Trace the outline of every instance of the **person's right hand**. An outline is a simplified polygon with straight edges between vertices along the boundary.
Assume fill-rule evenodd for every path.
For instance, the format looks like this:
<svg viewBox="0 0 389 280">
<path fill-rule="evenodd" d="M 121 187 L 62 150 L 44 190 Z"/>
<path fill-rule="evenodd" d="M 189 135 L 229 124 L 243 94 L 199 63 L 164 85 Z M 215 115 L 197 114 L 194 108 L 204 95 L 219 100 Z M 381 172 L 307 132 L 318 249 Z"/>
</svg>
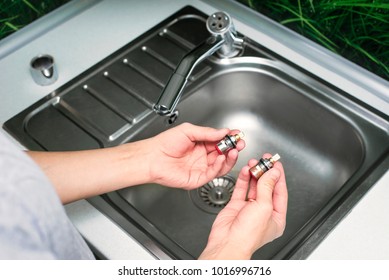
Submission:
<svg viewBox="0 0 389 280">
<path fill-rule="evenodd" d="M 257 164 L 258 160 L 250 160 L 249 165 L 242 168 L 237 181 L 233 195 L 230 201 L 222 211 L 218 215 L 214 223 L 205 249 L 198 259 L 250 259 L 253 253 L 259 248 L 277 238 L 283 234 L 286 224 L 287 201 L 288 197 L 284 170 L 281 162 L 276 162 L 273 168 L 264 174 L 258 181 L 251 177 L 249 173 L 249 167 Z M 248 186 L 250 189 L 247 202 L 245 199 Z M 264 157 L 268 158 L 272 156 L 265 153 Z"/>
</svg>

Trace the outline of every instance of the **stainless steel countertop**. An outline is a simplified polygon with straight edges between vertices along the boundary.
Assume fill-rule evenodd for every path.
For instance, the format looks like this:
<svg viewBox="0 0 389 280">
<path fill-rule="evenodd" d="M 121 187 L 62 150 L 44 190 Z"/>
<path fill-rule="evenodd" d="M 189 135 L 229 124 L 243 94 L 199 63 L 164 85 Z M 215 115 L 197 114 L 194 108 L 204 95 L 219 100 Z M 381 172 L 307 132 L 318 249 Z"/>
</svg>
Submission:
<svg viewBox="0 0 389 280">
<path fill-rule="evenodd" d="M 308 69 L 315 69 L 315 73 L 322 78 L 351 93 L 357 98 L 386 114 L 389 114 L 389 83 L 318 46 L 304 38 L 295 34 L 262 16 L 232 1 L 171 0 L 167 1 L 150 0 L 146 3 L 141 1 L 99 0 L 80 1 L 76 0 L 68 4 L 0 42 L 0 67 L 3 71 L 0 80 L 2 87 L 0 94 L 0 121 L 1 125 L 7 120 L 84 71 L 116 50 L 120 48 L 186 5 L 190 5 L 209 14 L 221 9 L 233 16 L 236 29 L 276 52 L 281 53 L 289 59 Z M 342 221 L 334 229 L 311 255 L 308 259 L 389 259 L 389 221 L 385 213 L 389 213 L 389 171 L 381 178 Z M 83 200 L 65 206 L 69 217 L 89 243 L 112 259 L 153 259 L 152 255 L 140 244 L 87 202 Z M 60 78 L 52 85 L 43 87 L 34 83 L 29 72 L 29 61 L 38 54 L 51 54 L 55 58 Z"/>
</svg>

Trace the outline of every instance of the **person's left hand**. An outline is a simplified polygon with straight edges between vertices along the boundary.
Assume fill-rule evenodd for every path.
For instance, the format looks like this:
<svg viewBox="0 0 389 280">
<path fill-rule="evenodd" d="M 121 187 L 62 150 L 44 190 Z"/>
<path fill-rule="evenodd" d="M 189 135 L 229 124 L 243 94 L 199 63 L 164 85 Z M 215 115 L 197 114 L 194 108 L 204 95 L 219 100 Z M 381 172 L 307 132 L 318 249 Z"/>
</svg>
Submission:
<svg viewBox="0 0 389 280">
<path fill-rule="evenodd" d="M 239 174 L 231 200 L 226 206 L 218 215 L 212 227 L 207 246 L 201 255 L 199 259 L 250 259 L 253 253 L 259 248 L 282 235 L 286 226 L 286 220 L 288 196 L 285 173 L 281 162 L 276 162 L 273 168 L 266 172 L 258 181 L 250 176 L 249 169 L 258 163 L 258 160 L 252 159 L 247 166 L 244 166 Z M 265 154 L 263 158 L 270 158 L 271 154 Z M 249 186 L 248 200 L 246 200 L 247 189 Z"/>
<path fill-rule="evenodd" d="M 228 134 L 235 134 L 240 132 L 236 130 L 230 130 L 226 128 L 218 129 L 193 125 L 188 123 L 185 123 L 161 133 L 149 140 L 153 150 L 150 162 L 150 174 L 152 182 L 171 187 L 190 189 L 196 188 L 210 181 L 216 177 L 221 176 L 229 172 L 236 163 L 238 156 L 238 152 L 246 146 L 243 140 L 238 141 L 236 149 L 232 149 L 225 155 L 219 155 L 214 146 Z"/>
</svg>

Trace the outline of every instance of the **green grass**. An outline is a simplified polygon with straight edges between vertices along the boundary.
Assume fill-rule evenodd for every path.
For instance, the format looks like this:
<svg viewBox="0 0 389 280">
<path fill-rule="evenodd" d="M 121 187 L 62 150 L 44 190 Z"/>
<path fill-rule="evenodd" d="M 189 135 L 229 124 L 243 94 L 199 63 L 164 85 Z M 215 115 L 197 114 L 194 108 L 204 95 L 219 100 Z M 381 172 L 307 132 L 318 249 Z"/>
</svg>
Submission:
<svg viewBox="0 0 389 280">
<path fill-rule="evenodd" d="M 33 0 L 0 0 L 0 40 L 20 29 L 42 16 L 48 13 L 63 4 L 71 0 L 39 0 L 41 1 Z"/>
<path fill-rule="evenodd" d="M 288 27 L 295 31 L 337 53 L 389 81 L 389 0 L 377 0 L 373 1 L 361 0 L 277 0 L 237 0 Z"/>
</svg>

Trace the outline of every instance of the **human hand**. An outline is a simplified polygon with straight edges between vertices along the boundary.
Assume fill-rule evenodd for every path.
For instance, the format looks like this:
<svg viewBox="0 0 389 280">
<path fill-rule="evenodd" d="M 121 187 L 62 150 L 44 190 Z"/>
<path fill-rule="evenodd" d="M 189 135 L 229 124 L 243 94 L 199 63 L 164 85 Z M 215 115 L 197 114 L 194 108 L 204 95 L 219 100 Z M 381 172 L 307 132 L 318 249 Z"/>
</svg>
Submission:
<svg viewBox="0 0 389 280">
<path fill-rule="evenodd" d="M 153 150 L 150 168 L 150 175 L 153 182 L 167 186 L 188 189 L 196 188 L 210 181 L 216 177 L 221 176 L 229 172 L 236 163 L 238 156 L 238 151 L 242 150 L 245 146 L 245 142 L 241 139 L 237 144 L 236 149 L 232 149 L 225 155 L 219 155 L 215 148 L 215 144 L 225 137 L 226 134 L 234 134 L 240 132 L 236 130 L 232 131 L 226 128 L 218 129 L 193 125 L 188 123 L 185 123 L 161 133 L 151 139 L 151 142 Z"/>
<path fill-rule="evenodd" d="M 285 176 L 282 164 L 278 162 L 257 181 L 249 175 L 249 167 L 257 164 L 258 160 L 251 160 L 248 166 L 243 167 L 240 173 L 231 200 L 226 206 L 218 215 L 214 223 L 209 237 L 207 246 L 199 259 L 250 259 L 253 253 L 259 248 L 282 235 L 285 228 L 286 222 L 287 203 L 288 197 Z M 245 200 L 246 197 L 247 187 L 251 187 L 248 196 L 248 201 Z M 269 153 L 263 156 L 269 159 Z"/>
</svg>

